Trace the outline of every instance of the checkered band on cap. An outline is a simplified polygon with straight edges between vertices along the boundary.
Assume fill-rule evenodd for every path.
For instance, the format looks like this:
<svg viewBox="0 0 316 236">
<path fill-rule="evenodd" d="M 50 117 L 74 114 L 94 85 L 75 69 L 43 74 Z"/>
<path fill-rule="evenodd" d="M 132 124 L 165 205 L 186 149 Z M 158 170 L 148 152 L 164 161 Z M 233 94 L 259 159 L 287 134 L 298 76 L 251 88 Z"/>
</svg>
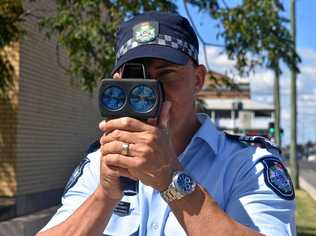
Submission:
<svg viewBox="0 0 316 236">
<path fill-rule="evenodd" d="M 187 42 L 177 38 L 167 35 L 158 34 L 156 38 L 154 40 L 147 42 L 139 42 L 137 41 L 133 38 L 130 39 L 124 44 L 122 46 L 118 51 L 116 58 L 117 60 L 126 53 L 130 50 L 136 47 L 141 45 L 152 44 L 157 45 L 168 46 L 181 51 L 185 53 L 189 56 L 196 62 L 198 62 L 198 52 L 196 48 L 191 44 Z"/>
</svg>

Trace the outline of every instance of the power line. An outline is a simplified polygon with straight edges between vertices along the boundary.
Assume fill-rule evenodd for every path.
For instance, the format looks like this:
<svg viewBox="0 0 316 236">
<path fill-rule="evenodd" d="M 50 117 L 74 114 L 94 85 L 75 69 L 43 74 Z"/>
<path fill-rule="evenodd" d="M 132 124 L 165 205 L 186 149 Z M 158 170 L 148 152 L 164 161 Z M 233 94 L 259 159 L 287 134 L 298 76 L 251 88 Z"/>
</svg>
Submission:
<svg viewBox="0 0 316 236">
<path fill-rule="evenodd" d="M 186 0 L 183 0 L 183 3 L 186 14 L 189 19 L 191 23 L 193 28 L 202 44 L 203 52 L 206 66 L 209 72 L 211 69 L 211 68 L 208 61 L 206 49 L 206 46 L 221 47 L 223 48 L 225 46 L 223 45 L 207 42 L 203 39 L 196 26 L 189 11 Z"/>
</svg>

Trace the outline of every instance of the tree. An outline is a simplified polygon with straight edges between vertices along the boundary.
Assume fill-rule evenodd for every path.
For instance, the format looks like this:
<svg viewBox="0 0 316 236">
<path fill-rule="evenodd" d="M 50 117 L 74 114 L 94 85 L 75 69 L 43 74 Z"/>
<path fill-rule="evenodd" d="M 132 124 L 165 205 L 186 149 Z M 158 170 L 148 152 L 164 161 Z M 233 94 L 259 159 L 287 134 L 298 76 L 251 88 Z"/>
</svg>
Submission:
<svg viewBox="0 0 316 236">
<path fill-rule="evenodd" d="M 110 76 L 110 72 L 115 60 L 115 57 L 113 48 L 116 31 L 119 23 L 124 19 L 129 18 L 140 12 L 154 10 L 164 10 L 175 11 L 176 6 L 168 0 L 132 0 L 128 1 L 124 0 L 113 1 L 107 0 L 86 0 L 82 1 L 76 0 L 72 1 L 56 0 L 57 8 L 56 15 L 47 17 L 41 21 L 41 27 L 46 30 L 47 36 L 57 35 L 57 41 L 67 52 L 69 59 L 69 66 L 65 68 L 68 73 L 74 77 L 78 78 L 84 90 L 93 91 L 98 80 L 106 76 Z"/>
<path fill-rule="evenodd" d="M 293 60 L 292 62 L 293 64 L 291 68 L 291 132 L 290 155 L 290 163 L 291 173 L 293 177 L 293 183 L 295 188 L 299 188 L 299 171 L 297 157 L 297 101 L 296 80 L 295 59 L 293 54 Z M 291 0 L 291 26 L 292 40 L 292 44 L 295 49 L 296 46 L 296 7 L 295 0 Z"/>
<path fill-rule="evenodd" d="M 13 76 L 14 70 L 12 65 L 8 57 L 7 51 L 5 49 L 9 46 L 14 42 L 18 41 L 21 36 L 24 33 L 20 25 L 21 20 L 22 22 L 23 9 L 21 1 L 15 0 L 2 0 L 0 3 L 0 97 L 6 96 L 6 92 L 13 84 Z"/>
<path fill-rule="evenodd" d="M 96 85 L 97 81 L 105 76 L 108 76 L 115 59 L 113 47 L 116 30 L 118 25 L 122 20 L 144 11 L 155 10 L 161 10 L 176 11 L 175 4 L 167 0 L 119 0 L 115 1 L 105 0 L 76 0 L 70 1 L 60 0 L 56 0 L 56 14 L 48 17 L 44 17 L 31 12 L 27 9 L 23 9 L 22 0 L 0 0 L 0 7 L 0 94 L 5 95 L 13 83 L 13 68 L 3 50 L 7 46 L 20 39 L 24 32 L 20 24 L 24 17 L 28 15 L 35 17 L 39 20 L 40 27 L 44 30 L 48 38 L 53 36 L 57 36 L 57 55 L 60 47 L 64 48 L 68 54 L 69 62 L 68 66 L 59 65 L 64 68 L 67 73 L 78 80 L 83 90 L 93 91 Z"/>
<path fill-rule="evenodd" d="M 221 26 L 223 30 L 217 35 L 224 39 L 224 50 L 229 59 L 236 60 L 235 67 L 240 75 L 248 74 L 258 66 L 263 66 L 274 71 L 275 77 L 274 94 L 275 114 L 275 125 L 276 131 L 275 135 L 277 144 L 281 147 L 280 120 L 280 101 L 279 78 L 282 73 L 279 63 L 284 62 L 286 66 L 296 72 L 299 72 L 298 64 L 301 60 L 297 53 L 290 33 L 287 27 L 289 20 L 280 14 L 285 10 L 280 0 L 263 0 L 259 1 L 249 0 L 243 0 L 241 4 L 233 7 L 229 7 L 225 0 L 221 1 L 217 0 L 184 0 L 184 3 L 190 3 L 198 7 L 202 11 L 208 11 L 213 18 L 219 21 L 219 29 Z"/>
<path fill-rule="evenodd" d="M 174 1 L 168 0 L 119 0 L 115 1 L 105 0 L 74 0 L 70 1 L 56 0 L 56 14 L 42 19 L 40 25 L 49 37 L 56 36 L 58 45 L 66 50 L 69 58 L 69 65 L 64 66 L 66 71 L 75 78 L 79 80 L 84 90 L 92 91 L 99 79 L 108 76 L 115 59 L 113 47 L 116 29 L 121 21 L 141 12 L 151 10 L 162 10 L 177 11 Z M 292 54 L 295 60 L 294 67 L 298 72 L 297 65 L 299 58 L 292 46 L 289 32 L 284 24 L 289 21 L 285 18 L 280 16 L 279 12 L 284 10 L 279 0 L 264 0 L 260 1 L 244 0 L 239 6 L 229 7 L 224 0 L 186 0 L 183 2 L 198 6 L 200 10 L 209 12 L 223 29 L 217 36 L 224 38 L 224 49 L 230 59 L 236 59 L 236 68 L 241 75 L 249 73 L 258 65 L 270 68 L 281 74 L 280 64 L 281 60 L 288 66 L 292 61 Z"/>
</svg>

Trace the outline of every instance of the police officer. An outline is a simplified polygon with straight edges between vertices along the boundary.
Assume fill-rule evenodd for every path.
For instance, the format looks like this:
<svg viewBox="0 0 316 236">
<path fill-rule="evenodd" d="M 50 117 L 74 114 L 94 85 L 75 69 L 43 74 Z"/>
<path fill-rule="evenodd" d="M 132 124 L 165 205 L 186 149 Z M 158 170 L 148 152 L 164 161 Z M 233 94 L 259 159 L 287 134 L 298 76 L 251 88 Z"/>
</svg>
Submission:
<svg viewBox="0 0 316 236">
<path fill-rule="evenodd" d="M 62 200 L 62 206 L 38 235 L 151 235 L 295 235 L 295 207 L 293 186 L 286 170 L 281 162 L 278 150 L 263 139 L 249 138 L 227 135 L 217 129 L 206 114 L 196 114 L 194 107 L 194 100 L 197 93 L 202 88 L 206 72 L 204 66 L 198 63 L 198 41 L 195 33 L 187 20 L 178 14 L 159 12 L 147 12 L 119 25 L 116 41 L 116 51 L 117 61 L 113 69 L 113 78 L 121 78 L 121 67 L 128 62 L 140 60 L 145 61 L 150 77 L 160 80 L 163 85 L 166 97 L 159 118 L 146 122 L 126 117 L 101 122 L 99 126 L 104 134 L 100 140 L 101 147 L 84 158 L 68 182 Z M 139 193 L 134 196 L 122 196 L 118 176 L 125 176 L 139 181 Z M 259 142 L 262 147 L 248 145 L 244 142 Z"/>
</svg>

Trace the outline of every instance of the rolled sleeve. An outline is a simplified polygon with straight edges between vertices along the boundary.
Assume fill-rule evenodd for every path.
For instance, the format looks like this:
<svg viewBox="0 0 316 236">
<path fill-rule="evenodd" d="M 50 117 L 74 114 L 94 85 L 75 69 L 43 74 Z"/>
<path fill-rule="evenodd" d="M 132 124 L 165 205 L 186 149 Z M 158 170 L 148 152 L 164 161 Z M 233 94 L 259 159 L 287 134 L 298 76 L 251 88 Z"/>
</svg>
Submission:
<svg viewBox="0 0 316 236">
<path fill-rule="evenodd" d="M 57 225 L 63 222 L 71 215 L 72 215 L 75 210 L 80 207 L 83 202 L 95 191 L 99 182 L 100 154 L 97 152 L 89 154 L 87 157 L 89 161 L 84 165 L 82 169 L 82 173 L 77 179 L 73 185 L 68 189 L 66 189 L 61 199 L 62 205 L 56 212 L 50 220 L 41 231 L 44 231 Z M 72 178 L 75 172 L 74 172 L 70 178 Z"/>
<path fill-rule="evenodd" d="M 236 179 L 235 188 L 232 189 L 232 196 L 226 207 L 225 211 L 234 219 L 240 223 L 249 227 L 266 235 L 296 235 L 295 220 L 295 200 L 290 200 L 284 199 L 278 195 L 265 183 L 264 176 L 264 167 L 261 162 L 257 162 L 247 173 Z"/>
</svg>

